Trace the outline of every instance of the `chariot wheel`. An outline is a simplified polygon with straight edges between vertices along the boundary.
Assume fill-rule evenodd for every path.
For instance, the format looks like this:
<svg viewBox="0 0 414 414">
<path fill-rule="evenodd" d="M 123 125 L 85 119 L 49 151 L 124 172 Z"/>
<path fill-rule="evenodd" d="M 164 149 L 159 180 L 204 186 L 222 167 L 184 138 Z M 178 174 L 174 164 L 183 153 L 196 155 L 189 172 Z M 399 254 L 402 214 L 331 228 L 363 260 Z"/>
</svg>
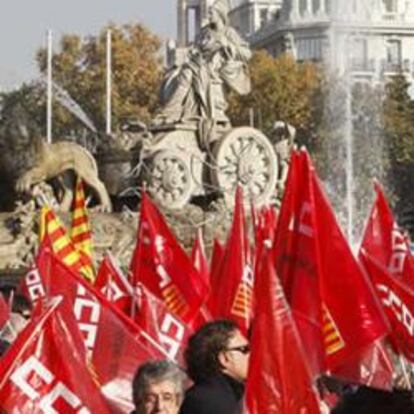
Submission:
<svg viewBox="0 0 414 414">
<path fill-rule="evenodd" d="M 218 186 L 223 193 L 226 203 L 232 205 L 234 202 L 234 194 L 237 186 L 241 185 L 246 201 L 252 199 L 256 205 L 262 205 L 268 203 L 274 194 L 277 181 L 278 172 L 277 157 L 274 149 L 267 137 L 259 131 L 250 127 L 240 127 L 232 130 L 217 143 L 214 149 L 215 165 L 211 172 L 212 184 Z"/>
<path fill-rule="evenodd" d="M 182 207 L 188 203 L 192 195 L 193 189 L 193 182 L 188 160 L 186 156 L 178 151 L 170 150 L 161 150 L 155 154 L 150 163 L 150 170 L 148 178 L 148 191 L 158 204 L 168 209 L 177 209 Z"/>
</svg>

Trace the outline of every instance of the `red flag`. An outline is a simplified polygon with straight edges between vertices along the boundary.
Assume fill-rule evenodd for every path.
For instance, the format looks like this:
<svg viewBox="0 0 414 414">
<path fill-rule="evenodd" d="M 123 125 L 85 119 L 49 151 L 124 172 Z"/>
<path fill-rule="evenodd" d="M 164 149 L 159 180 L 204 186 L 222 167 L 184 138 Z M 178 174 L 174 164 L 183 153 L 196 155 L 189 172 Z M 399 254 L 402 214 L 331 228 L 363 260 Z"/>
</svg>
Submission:
<svg viewBox="0 0 414 414">
<path fill-rule="evenodd" d="M 5 300 L 1 292 L 0 295 L 0 332 L 1 330 L 10 318 L 10 310 L 9 306 Z"/>
<path fill-rule="evenodd" d="M 61 298 L 55 298 L 40 315 L 35 311 L 35 315 L 10 348 L 0 364 L 0 407 L 9 414 L 30 413 L 36 414 L 47 413 L 63 413 L 67 414 L 84 413 L 109 413 L 109 410 L 85 363 L 85 351 L 81 344 L 81 340 L 72 313 L 65 308 Z"/>
<path fill-rule="evenodd" d="M 414 289 L 414 259 L 410 251 L 408 239 L 399 227 L 393 216 L 392 212 L 378 183 L 376 183 L 375 188 L 377 196 L 365 230 L 361 247 L 367 254 L 373 258 L 392 275 L 399 278 L 410 287 Z"/>
<path fill-rule="evenodd" d="M 203 280 L 204 285 L 207 286 L 205 303 L 201 307 L 195 319 L 192 321 L 191 326 L 195 330 L 206 323 L 212 320 L 212 316 L 209 310 L 208 305 L 208 299 L 210 295 L 210 273 L 209 266 L 206 255 L 204 245 L 202 233 L 200 228 L 197 233 L 197 237 L 194 243 L 191 254 L 191 259 L 194 266 L 198 271 L 200 276 Z"/>
<path fill-rule="evenodd" d="M 222 258 L 223 258 L 224 254 L 224 248 L 220 242 L 217 238 L 215 238 L 213 244 L 210 266 L 211 272 L 210 270 L 211 278 L 212 279 L 216 280 L 217 274 L 219 270 Z"/>
<path fill-rule="evenodd" d="M 378 345 L 377 341 L 384 337 L 388 330 L 379 304 L 374 294 L 372 286 L 355 259 L 337 223 L 331 207 L 324 193 L 306 152 L 293 152 L 287 186 L 281 209 L 276 238 L 277 266 L 285 291 L 286 297 L 292 308 L 307 354 L 313 357 L 311 364 L 313 373 L 317 374 L 326 370 L 334 374 L 346 372 L 351 373 L 351 366 L 355 375 L 348 380 L 380 386 L 385 384 L 372 384 L 372 372 L 379 367 L 367 366 L 366 355 L 371 356 L 370 351 Z M 386 361 L 383 370 L 392 376 L 391 365 Z"/>
<path fill-rule="evenodd" d="M 264 242 L 269 245 L 273 244 L 274 239 L 276 230 L 278 218 L 276 209 L 272 206 L 263 206 L 257 211 L 253 210 L 254 224 L 255 238 L 256 246 L 260 246 Z"/>
<path fill-rule="evenodd" d="M 137 290 L 139 309 L 135 317 L 136 323 L 153 338 L 156 340 L 160 347 L 164 349 L 169 358 L 183 364 L 183 353 L 189 337 L 193 333 L 189 326 L 168 310 L 164 302 L 153 295 L 141 284 Z"/>
<path fill-rule="evenodd" d="M 249 414 L 283 414 L 302 413 L 313 414 L 320 413 L 318 397 L 313 386 L 310 371 L 296 326 L 285 298 L 281 284 L 276 275 L 270 251 L 264 248 L 260 257 L 260 270 L 256 277 L 255 294 L 256 301 L 251 342 L 251 352 L 246 390 L 246 405 Z"/>
<path fill-rule="evenodd" d="M 115 259 L 111 254 L 107 254 L 101 262 L 95 282 L 94 286 L 115 306 L 126 314 L 130 314 L 131 303 L 133 294 L 133 289 L 129 282 L 126 278 L 117 264 Z"/>
<path fill-rule="evenodd" d="M 391 275 L 389 271 L 383 266 L 373 257 L 369 255 L 367 251 L 361 248 L 360 258 L 372 280 L 376 288 L 384 309 L 392 328 L 390 335 L 390 339 L 397 352 L 401 353 L 412 362 L 414 362 L 414 290 L 411 288 L 399 278 Z"/>
<path fill-rule="evenodd" d="M 242 188 L 238 187 L 236 194 L 236 199 L 232 227 L 227 241 L 223 258 L 220 265 L 218 272 L 213 281 L 212 302 L 212 313 L 215 318 L 227 318 L 236 322 L 246 336 L 249 327 L 252 315 L 252 304 L 254 279 L 250 247 L 244 215 Z"/>
<path fill-rule="evenodd" d="M 141 212 L 137 243 L 131 264 L 132 284 L 135 288 L 140 282 L 155 295 L 165 302 L 169 310 L 187 323 L 194 319 L 206 297 L 208 287 L 204 284 L 202 279 L 168 227 L 164 219 L 147 195 L 143 193 L 141 204 Z"/>
<path fill-rule="evenodd" d="M 97 290 L 77 275 L 54 255 L 47 247 L 41 247 L 36 262 L 44 292 L 49 296 L 62 295 L 73 310 L 87 350 L 92 365 L 96 374 L 97 381 L 101 384 L 101 390 L 110 403 L 112 407 L 122 413 L 127 413 L 132 409 L 131 394 L 131 383 L 136 369 L 142 362 L 156 358 L 165 358 L 166 354 L 151 337 L 116 308 Z"/>
<path fill-rule="evenodd" d="M 211 256 L 210 265 L 210 293 L 207 300 L 206 305 L 207 309 L 211 315 L 214 308 L 214 299 L 216 296 L 216 292 L 218 284 L 218 278 L 220 274 L 220 268 L 222 259 L 224 255 L 224 249 L 222 245 L 219 240 L 215 237 L 213 244 L 212 252 Z"/>
<path fill-rule="evenodd" d="M 210 283 L 209 279 L 210 275 L 209 265 L 207 259 L 205 251 L 204 243 L 201 229 L 199 229 L 197 233 L 197 238 L 195 239 L 191 254 L 191 258 L 193 265 L 199 272 L 200 276 L 203 280 L 204 285 L 208 287 L 208 292 L 210 288 Z"/>
</svg>

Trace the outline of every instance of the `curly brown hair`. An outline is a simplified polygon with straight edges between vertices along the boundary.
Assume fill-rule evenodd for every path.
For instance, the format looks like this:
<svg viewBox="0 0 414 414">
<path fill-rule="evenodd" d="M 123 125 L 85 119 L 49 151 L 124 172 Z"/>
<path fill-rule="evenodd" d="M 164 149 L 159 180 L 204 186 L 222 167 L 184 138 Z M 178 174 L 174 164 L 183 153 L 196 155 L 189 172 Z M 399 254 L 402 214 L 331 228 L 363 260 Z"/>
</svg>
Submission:
<svg viewBox="0 0 414 414">
<path fill-rule="evenodd" d="M 190 338 L 185 353 L 185 357 L 187 368 L 187 372 L 190 378 L 196 383 L 203 381 L 215 375 L 221 371 L 221 366 L 218 357 L 219 353 L 227 347 L 229 341 L 238 329 L 237 324 L 229 320 L 217 320 L 204 325 L 194 334 Z"/>
</svg>

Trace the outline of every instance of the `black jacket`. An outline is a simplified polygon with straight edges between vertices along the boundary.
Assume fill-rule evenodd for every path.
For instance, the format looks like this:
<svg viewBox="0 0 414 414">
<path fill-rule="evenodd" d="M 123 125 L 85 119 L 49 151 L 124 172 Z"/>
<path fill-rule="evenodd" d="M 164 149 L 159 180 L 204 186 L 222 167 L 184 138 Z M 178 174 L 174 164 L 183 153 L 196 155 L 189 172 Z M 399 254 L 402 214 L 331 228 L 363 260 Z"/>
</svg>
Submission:
<svg viewBox="0 0 414 414">
<path fill-rule="evenodd" d="M 242 411 L 242 399 L 244 391 L 244 385 L 223 374 L 219 374 L 204 381 L 194 385 L 187 391 L 182 405 L 179 414 L 240 414 Z"/>
<path fill-rule="evenodd" d="M 356 392 L 350 393 L 346 393 L 332 412 L 332 414 L 414 414 L 414 405 L 412 395 L 410 391 L 398 390 L 394 390 L 391 392 L 380 390 L 362 386 Z"/>
</svg>

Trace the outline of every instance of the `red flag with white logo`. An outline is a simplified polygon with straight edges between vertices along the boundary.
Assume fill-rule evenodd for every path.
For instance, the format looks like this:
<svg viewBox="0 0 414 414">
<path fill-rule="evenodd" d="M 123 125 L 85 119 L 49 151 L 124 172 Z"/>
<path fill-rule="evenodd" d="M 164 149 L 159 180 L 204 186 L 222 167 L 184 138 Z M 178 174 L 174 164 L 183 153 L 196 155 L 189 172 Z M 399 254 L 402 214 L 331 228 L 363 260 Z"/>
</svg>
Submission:
<svg viewBox="0 0 414 414">
<path fill-rule="evenodd" d="M 143 285 L 139 285 L 137 289 L 137 302 L 139 309 L 135 317 L 135 322 L 146 332 L 164 349 L 169 358 L 180 363 L 184 362 L 183 354 L 189 337 L 193 332 L 189 326 L 175 315 L 170 312 L 163 301 L 154 296 Z"/>
<path fill-rule="evenodd" d="M 271 250 L 265 247 L 261 251 L 255 287 L 255 314 L 252 326 L 251 351 L 245 401 L 248 414 L 285 414 L 300 413 L 315 414 L 320 413 L 318 397 L 312 381 L 311 374 L 296 326 L 280 282 L 276 275 Z"/>
<path fill-rule="evenodd" d="M 236 193 L 236 199 L 232 227 L 225 248 L 225 252 L 220 264 L 220 268 L 214 278 L 211 296 L 212 307 L 211 309 L 212 313 L 215 318 L 227 318 L 236 322 L 244 334 L 247 334 L 250 324 L 252 316 L 254 276 L 253 274 L 251 253 L 244 212 L 242 189 L 239 186 Z"/>
<path fill-rule="evenodd" d="M 103 259 L 100 265 L 94 285 L 106 298 L 109 301 L 120 310 L 129 316 L 133 293 L 133 289 L 129 282 L 116 262 L 115 259 L 109 252 Z"/>
<path fill-rule="evenodd" d="M 399 227 L 388 204 L 380 185 L 376 182 L 375 187 L 377 196 L 366 227 L 361 245 L 367 255 L 372 257 L 392 275 L 397 277 L 403 282 L 414 289 L 414 259 L 410 251 L 408 238 Z"/>
<path fill-rule="evenodd" d="M 372 280 L 376 289 L 384 310 L 391 325 L 390 339 L 396 351 L 403 354 L 409 361 L 414 362 L 414 290 L 407 286 L 401 279 L 390 274 L 390 272 L 363 249 L 361 249 L 360 258 Z"/>
<path fill-rule="evenodd" d="M 389 381 L 392 374 L 391 365 L 387 359 L 379 359 L 385 363 L 381 368 L 376 358 L 372 358 L 372 353 L 378 346 L 378 341 L 386 335 L 388 330 L 383 314 L 370 282 L 360 267 L 343 235 L 306 151 L 293 152 L 286 191 L 282 204 L 276 237 L 277 269 L 282 281 L 287 299 L 291 306 L 308 356 L 312 356 L 311 365 L 314 375 L 326 371 L 342 376 L 345 371 L 349 380 L 381 387 L 387 386 L 373 372 L 381 369 Z M 376 362 L 371 367 L 369 361 Z"/>
<path fill-rule="evenodd" d="M 132 278 L 131 283 L 134 287 L 140 283 L 150 290 L 154 295 L 164 301 L 169 310 L 187 323 L 191 322 L 196 316 L 202 304 L 206 299 L 208 288 L 199 274 L 167 225 L 162 215 L 151 201 L 147 194 L 143 192 L 141 203 L 141 213 L 136 246 L 131 263 L 131 272 Z"/>
<path fill-rule="evenodd" d="M 87 354 L 101 388 L 102 392 L 116 412 L 127 413 L 133 408 L 131 397 L 131 385 L 133 377 L 138 366 L 149 359 L 163 358 L 167 356 L 163 349 L 146 333 L 115 307 L 97 290 L 82 279 L 62 262 L 46 247 L 41 247 L 36 260 L 37 269 L 44 292 L 49 296 L 62 295 L 73 310 L 78 327 L 83 336 L 83 341 L 87 350 Z"/>
<path fill-rule="evenodd" d="M 63 413 L 67 414 L 84 413 L 100 413 L 104 414 L 110 412 L 100 391 L 85 363 L 85 351 L 72 313 L 65 307 L 61 298 L 55 298 L 42 307 L 43 313 L 39 314 L 41 305 L 34 313 L 33 318 L 11 346 L 0 365 L 0 408 L 9 414 L 31 413 L 35 414 L 48 413 Z"/>
</svg>

